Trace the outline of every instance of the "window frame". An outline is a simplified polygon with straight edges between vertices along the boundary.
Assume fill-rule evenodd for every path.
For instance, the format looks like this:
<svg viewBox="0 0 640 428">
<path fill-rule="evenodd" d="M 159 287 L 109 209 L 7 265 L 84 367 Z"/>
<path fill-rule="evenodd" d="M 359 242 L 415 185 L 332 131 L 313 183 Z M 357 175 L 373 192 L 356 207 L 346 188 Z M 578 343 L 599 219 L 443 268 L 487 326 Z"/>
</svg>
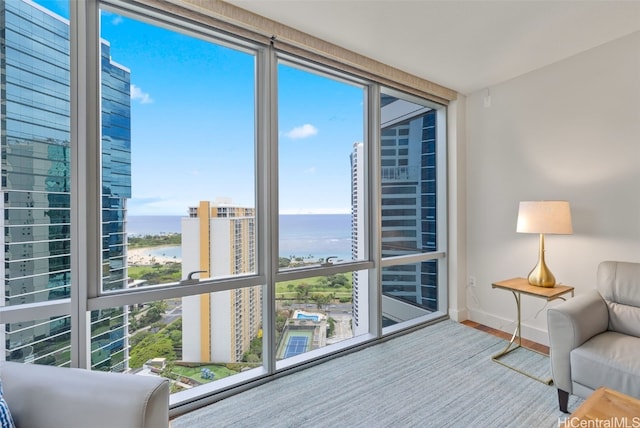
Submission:
<svg viewBox="0 0 640 428">
<path fill-rule="evenodd" d="M 263 311 L 264 333 L 262 369 L 217 382 L 210 387 L 173 394 L 170 403 L 172 412 L 182 412 L 206 403 L 212 394 L 227 394 L 235 386 L 279 373 L 339 352 L 353 350 L 409 328 L 447 315 L 447 265 L 447 106 L 381 85 L 369 77 L 353 75 L 309 59 L 276 49 L 272 44 L 263 44 L 197 23 L 188 17 L 116 0 L 70 1 L 71 51 L 71 238 L 71 297 L 42 303 L 0 307 L 0 324 L 64 315 L 71 315 L 71 367 L 91 368 L 90 311 L 253 286 L 264 286 Z M 171 283 L 142 288 L 102 291 L 101 160 L 100 29 L 99 24 L 100 9 L 105 9 L 255 55 L 255 119 L 256 273 L 237 277 L 201 281 L 196 284 Z M 278 133 L 277 70 L 280 62 L 352 84 L 362 85 L 364 92 L 364 189 L 365 229 L 366 259 L 325 266 L 315 266 L 283 271 L 278 268 Z M 431 106 L 437 110 L 437 190 L 437 251 L 382 258 L 381 177 L 380 95 L 384 93 Z M 368 334 L 326 347 L 304 356 L 275 362 L 275 283 L 283 281 L 355 271 L 368 271 Z M 382 328 L 382 268 L 419 262 L 438 260 L 438 312 L 395 326 Z"/>
<path fill-rule="evenodd" d="M 435 251 L 423 252 L 416 251 L 411 254 L 385 257 L 381 257 L 378 270 L 379 294 L 382 301 L 382 268 L 404 265 L 436 260 L 438 268 L 438 307 L 435 312 L 383 328 L 381 335 L 393 334 L 406 329 L 447 315 L 448 309 L 448 293 L 447 289 L 448 279 L 448 270 L 447 235 L 448 225 L 447 208 L 448 204 L 447 187 L 447 107 L 430 100 L 387 87 L 380 87 L 380 93 L 434 109 L 436 113 L 436 233 L 437 240 Z M 382 176 L 376 182 L 380 204 L 378 213 L 384 208 L 382 204 Z M 376 235 L 378 243 L 382 247 L 382 224 L 381 222 Z M 379 156 L 383 148 L 382 141 L 378 141 L 377 150 Z M 377 316 L 382 317 L 382 307 Z M 377 132 L 381 139 L 380 126 Z M 381 256 L 381 247 L 379 252 Z"/>
</svg>

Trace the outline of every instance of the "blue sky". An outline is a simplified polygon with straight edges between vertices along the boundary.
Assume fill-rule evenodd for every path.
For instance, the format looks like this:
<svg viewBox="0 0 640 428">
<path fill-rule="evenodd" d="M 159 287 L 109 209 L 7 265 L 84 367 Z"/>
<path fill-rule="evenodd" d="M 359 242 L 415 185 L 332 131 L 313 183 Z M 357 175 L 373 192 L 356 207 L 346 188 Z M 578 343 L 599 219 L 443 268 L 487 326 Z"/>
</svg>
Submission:
<svg viewBox="0 0 640 428">
<path fill-rule="evenodd" d="M 254 75 L 255 63 L 252 55 L 103 11 L 101 15 L 101 37 L 110 43 L 112 60 L 131 70 L 132 164 L 132 198 L 129 202 L 129 215 L 183 215 L 200 201 L 226 197 L 243 206 L 254 206 L 255 185 L 254 166 Z M 280 213 L 299 213 L 350 212 L 350 154 L 353 143 L 363 140 L 363 89 L 281 64 L 279 68 L 279 137 Z M 65 16 L 69 15 L 50 2 L 42 0 L 39 3 Z"/>
</svg>

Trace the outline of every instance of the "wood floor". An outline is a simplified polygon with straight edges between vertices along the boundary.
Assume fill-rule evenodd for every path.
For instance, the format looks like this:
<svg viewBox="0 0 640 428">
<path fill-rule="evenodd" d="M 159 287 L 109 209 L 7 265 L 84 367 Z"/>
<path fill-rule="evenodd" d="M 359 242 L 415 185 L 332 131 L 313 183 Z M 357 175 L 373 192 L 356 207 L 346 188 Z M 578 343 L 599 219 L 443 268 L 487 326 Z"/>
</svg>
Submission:
<svg viewBox="0 0 640 428">
<path fill-rule="evenodd" d="M 483 325 L 476 322 L 467 320 L 468 321 L 462 321 L 461 324 L 483 331 L 494 335 L 507 340 L 511 340 L 512 334 L 510 333 L 502 332 L 502 331 Z M 535 350 L 544 354 L 549 355 L 549 347 L 529 340 L 522 338 L 522 344 L 527 347 Z"/>
</svg>

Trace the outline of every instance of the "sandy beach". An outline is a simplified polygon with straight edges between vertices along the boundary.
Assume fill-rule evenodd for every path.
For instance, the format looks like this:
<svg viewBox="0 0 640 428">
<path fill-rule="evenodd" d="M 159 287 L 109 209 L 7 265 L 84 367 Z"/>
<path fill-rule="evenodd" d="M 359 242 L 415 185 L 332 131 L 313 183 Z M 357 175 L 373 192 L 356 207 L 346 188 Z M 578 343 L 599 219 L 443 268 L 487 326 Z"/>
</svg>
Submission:
<svg viewBox="0 0 640 428">
<path fill-rule="evenodd" d="M 157 263 L 163 264 L 176 262 L 180 263 L 182 259 L 169 256 L 163 256 L 162 253 L 163 249 L 174 249 L 174 246 L 161 246 L 159 247 L 151 247 L 128 249 L 128 264 L 133 266 L 150 265 Z"/>
</svg>

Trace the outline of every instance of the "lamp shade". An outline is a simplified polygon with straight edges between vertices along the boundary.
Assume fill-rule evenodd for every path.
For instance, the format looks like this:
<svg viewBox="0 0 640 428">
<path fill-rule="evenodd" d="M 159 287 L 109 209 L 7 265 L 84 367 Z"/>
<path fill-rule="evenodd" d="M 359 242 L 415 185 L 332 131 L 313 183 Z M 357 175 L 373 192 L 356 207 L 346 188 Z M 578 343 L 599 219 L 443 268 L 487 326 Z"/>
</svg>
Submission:
<svg viewBox="0 0 640 428">
<path fill-rule="evenodd" d="M 517 223 L 517 232 L 522 233 L 561 234 L 571 234 L 573 233 L 569 201 L 520 201 Z"/>
</svg>

